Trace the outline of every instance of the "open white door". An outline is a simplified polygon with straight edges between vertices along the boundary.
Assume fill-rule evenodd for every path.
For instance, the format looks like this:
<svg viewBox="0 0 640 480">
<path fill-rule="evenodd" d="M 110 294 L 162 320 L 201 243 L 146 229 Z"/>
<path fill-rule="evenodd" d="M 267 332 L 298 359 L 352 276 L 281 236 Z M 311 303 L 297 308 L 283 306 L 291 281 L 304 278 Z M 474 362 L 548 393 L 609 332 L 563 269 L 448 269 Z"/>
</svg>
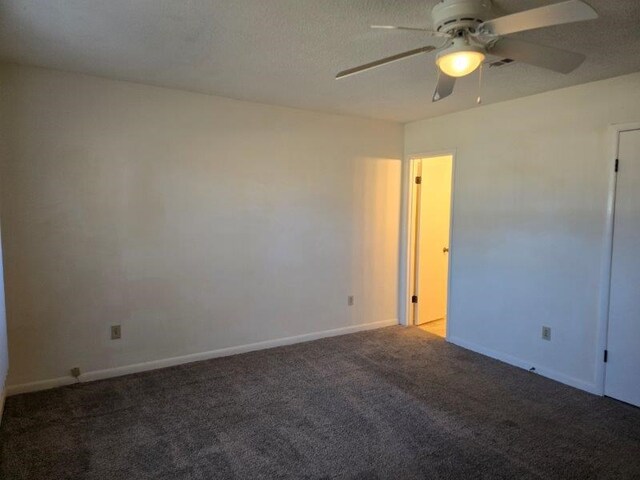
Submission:
<svg viewBox="0 0 640 480">
<path fill-rule="evenodd" d="M 418 230 L 416 263 L 417 277 L 416 281 L 418 301 L 415 319 L 415 324 L 422 324 L 445 318 L 447 313 L 448 259 L 450 224 L 451 192 L 452 178 L 452 155 L 421 159 L 419 192 Z"/>
<path fill-rule="evenodd" d="M 640 130 L 619 132 L 619 170 L 617 179 L 610 291 L 610 300 L 605 387 L 605 395 L 636 405 L 640 407 L 640 187 Z"/>
</svg>

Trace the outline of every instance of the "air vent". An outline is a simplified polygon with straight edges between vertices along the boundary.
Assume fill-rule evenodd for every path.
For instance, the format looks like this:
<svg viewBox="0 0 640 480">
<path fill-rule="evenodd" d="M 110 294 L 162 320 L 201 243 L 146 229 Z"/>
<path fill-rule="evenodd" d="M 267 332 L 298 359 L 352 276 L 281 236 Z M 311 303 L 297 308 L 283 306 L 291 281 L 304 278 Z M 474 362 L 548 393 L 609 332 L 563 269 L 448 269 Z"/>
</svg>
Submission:
<svg viewBox="0 0 640 480">
<path fill-rule="evenodd" d="M 489 67 L 492 68 L 502 67 L 506 65 L 508 65 L 514 62 L 514 60 L 506 58 L 496 61 L 495 61 L 489 64 Z"/>
</svg>

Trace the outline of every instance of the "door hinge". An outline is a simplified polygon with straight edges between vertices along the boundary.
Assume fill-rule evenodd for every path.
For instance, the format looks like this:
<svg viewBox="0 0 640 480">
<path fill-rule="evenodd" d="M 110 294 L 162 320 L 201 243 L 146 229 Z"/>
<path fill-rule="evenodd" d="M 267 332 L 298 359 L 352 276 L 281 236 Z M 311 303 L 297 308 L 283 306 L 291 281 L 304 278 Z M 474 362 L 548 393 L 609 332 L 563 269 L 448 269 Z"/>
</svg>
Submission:
<svg viewBox="0 0 640 480">
<path fill-rule="evenodd" d="M 607 363 L 608 359 L 608 350 L 604 350 L 604 363 Z"/>
<path fill-rule="evenodd" d="M 411 301 L 413 304 L 417 304 L 418 302 L 418 297 L 417 295 L 413 295 L 411 298 Z"/>
<path fill-rule="evenodd" d="M 421 184 L 422 179 L 421 176 L 416 176 L 415 179 L 415 183 L 417 184 Z"/>
<path fill-rule="evenodd" d="M 616 159 L 615 162 L 615 172 L 618 172 L 619 170 L 619 159 Z"/>
</svg>

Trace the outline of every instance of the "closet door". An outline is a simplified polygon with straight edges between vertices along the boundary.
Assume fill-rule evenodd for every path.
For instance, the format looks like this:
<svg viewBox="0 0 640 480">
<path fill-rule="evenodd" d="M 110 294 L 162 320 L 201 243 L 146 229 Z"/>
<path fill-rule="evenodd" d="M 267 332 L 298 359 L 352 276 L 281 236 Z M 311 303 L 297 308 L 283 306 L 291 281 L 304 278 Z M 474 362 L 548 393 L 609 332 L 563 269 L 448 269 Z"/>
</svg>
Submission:
<svg viewBox="0 0 640 480">
<path fill-rule="evenodd" d="M 619 134 L 619 170 L 617 176 L 610 298 L 605 387 L 605 394 L 628 403 L 640 406 L 640 130 L 624 131 Z"/>
</svg>

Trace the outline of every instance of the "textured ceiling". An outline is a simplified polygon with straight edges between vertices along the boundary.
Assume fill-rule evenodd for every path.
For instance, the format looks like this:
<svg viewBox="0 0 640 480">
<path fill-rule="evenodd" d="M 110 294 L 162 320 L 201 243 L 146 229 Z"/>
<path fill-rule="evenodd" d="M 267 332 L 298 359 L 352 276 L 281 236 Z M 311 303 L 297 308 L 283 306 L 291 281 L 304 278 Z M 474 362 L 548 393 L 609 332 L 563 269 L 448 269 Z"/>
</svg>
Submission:
<svg viewBox="0 0 640 480">
<path fill-rule="evenodd" d="M 395 24 L 428 27 L 433 0 L 46 0 L 3 0 L 0 4 L 0 58 L 8 61 L 183 89 L 272 104 L 400 121 L 408 121 L 475 107 L 477 75 L 459 81 L 455 95 L 436 104 L 430 103 L 436 76 L 433 54 L 416 57 L 339 81 L 332 78 L 340 70 L 437 41 L 414 32 L 370 31 L 369 24 Z M 598 20 L 522 33 L 517 37 L 588 54 L 587 62 L 572 74 L 563 75 L 520 64 L 487 70 L 483 90 L 484 103 L 491 103 L 640 70 L 640 0 L 589 0 L 602 17 Z M 495 0 L 493 5 L 505 12 L 513 12 L 556 2 L 544 0 Z"/>
</svg>

